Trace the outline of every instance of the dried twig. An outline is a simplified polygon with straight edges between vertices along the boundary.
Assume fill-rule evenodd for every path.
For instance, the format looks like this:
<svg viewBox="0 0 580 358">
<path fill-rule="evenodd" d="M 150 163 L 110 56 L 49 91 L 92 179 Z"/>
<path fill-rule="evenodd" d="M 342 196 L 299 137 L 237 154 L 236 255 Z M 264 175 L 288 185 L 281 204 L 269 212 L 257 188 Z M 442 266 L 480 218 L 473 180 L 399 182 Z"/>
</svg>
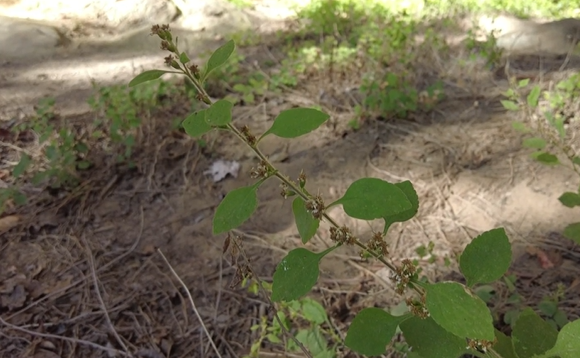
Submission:
<svg viewBox="0 0 580 358">
<path fill-rule="evenodd" d="M 82 283 L 86 280 L 86 276 L 80 279 L 75 281 L 69 285 L 54 291 L 35 301 L 31 303 L 27 306 L 14 313 L 6 318 L 9 320 L 14 317 L 38 305 L 43 302 L 68 290 Z M 142 237 L 144 226 L 144 217 L 143 206 L 140 207 L 141 221 L 140 228 L 138 236 L 131 248 L 119 256 L 110 261 L 106 264 L 100 267 L 96 272 L 97 273 L 103 272 L 132 253 L 136 248 L 140 242 Z"/>
<path fill-rule="evenodd" d="M 97 344 L 93 342 L 80 339 L 73 338 L 56 335 L 52 334 L 35 332 L 9 323 L 4 320 L 0 316 L 0 324 L 1 324 L 9 328 L 35 336 L 50 339 L 54 339 L 66 341 L 75 344 L 85 345 L 87 346 L 114 354 L 117 354 L 126 357 L 133 357 L 133 356 L 123 351 L 122 351 Z"/>
<path fill-rule="evenodd" d="M 199 313 L 189 290 L 185 284 L 179 276 L 175 271 L 165 256 L 158 247 L 157 251 L 161 256 L 172 273 L 186 292 L 190 303 L 194 312 L 198 319 L 210 343 L 216 354 L 220 358 L 222 358 L 220 353 L 216 346 Z"/>
<path fill-rule="evenodd" d="M 90 247 L 86 241 L 84 237 L 82 239 L 85 244 L 90 268 L 96 295 L 100 303 L 103 314 L 106 320 L 110 330 L 116 339 L 118 343 L 123 349 L 126 352 L 130 355 L 127 347 L 117 332 L 112 322 L 108 313 L 107 308 L 103 299 L 101 293 L 99 286 L 99 281 L 96 272 L 94 260 Z"/>
</svg>

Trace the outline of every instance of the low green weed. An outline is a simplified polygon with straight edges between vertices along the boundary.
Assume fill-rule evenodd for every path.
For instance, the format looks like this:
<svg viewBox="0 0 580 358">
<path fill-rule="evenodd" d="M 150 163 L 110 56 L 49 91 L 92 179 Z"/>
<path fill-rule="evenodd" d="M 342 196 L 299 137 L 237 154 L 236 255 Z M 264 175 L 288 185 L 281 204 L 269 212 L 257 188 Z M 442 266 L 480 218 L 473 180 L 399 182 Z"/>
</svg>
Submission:
<svg viewBox="0 0 580 358">
<path fill-rule="evenodd" d="M 185 75 L 194 85 L 200 100 L 207 106 L 191 114 L 183 122 L 183 129 L 195 139 L 215 130 L 231 132 L 258 156 L 259 162 L 251 171 L 254 184 L 230 191 L 218 206 L 213 219 L 212 231 L 214 235 L 227 234 L 224 249 L 233 255 L 231 241 L 242 241 L 242 237 L 231 233 L 253 215 L 258 206 L 257 192 L 263 183 L 273 178 L 281 181 L 281 198 L 292 200 L 292 212 L 298 232 L 304 245 L 317 233 L 321 220 L 330 224 L 329 235 L 334 244 L 322 252 L 313 252 L 302 247 L 292 249 L 277 266 L 270 286 L 253 275 L 261 292 L 271 287 L 271 294 L 265 293 L 284 336 L 293 341 L 306 357 L 320 357 L 289 332 L 275 304 L 285 304 L 297 311 L 304 312 L 303 299 L 318 281 L 320 261 L 330 253 L 346 245 L 358 247 L 363 255 L 368 255 L 384 265 L 391 271 L 396 292 L 405 297 L 407 312 L 396 316 L 379 307 L 366 307 L 356 315 L 346 333 L 344 345 L 359 354 L 373 356 L 384 354 L 399 329 L 411 351 L 407 356 L 456 358 L 466 354 L 482 357 L 550 358 L 556 356 L 573 358 L 580 349 L 580 320 L 567 323 L 559 331 L 530 308 L 525 308 L 515 320 L 511 338 L 494 328 L 492 314 L 486 304 L 474 291 L 476 286 L 492 283 L 505 277 L 512 260 L 511 244 L 503 227 L 482 233 L 466 246 L 459 259 L 459 267 L 467 284 L 450 281 L 433 283 L 419 276 L 420 267 L 410 259 L 396 257 L 397 253 L 390 252 L 387 239 L 390 227 L 395 223 L 408 221 L 417 214 L 419 199 L 411 181 L 392 183 L 376 178 L 364 178 L 354 181 L 339 199 L 327 205 L 321 195 L 313 195 L 307 187 L 307 174 L 303 172 L 294 180 L 279 171 L 259 149 L 260 141 L 267 136 L 291 139 L 312 132 L 325 123 L 331 116 L 319 110 L 310 108 L 294 108 L 280 112 L 267 131 L 255 135 L 248 127 L 238 127 L 232 121 L 233 103 L 224 99 L 212 100 L 204 89 L 204 83 L 213 71 L 225 64 L 236 49 L 234 42 L 229 41 L 212 53 L 202 68 L 190 63 L 188 55 L 179 50 L 167 25 L 152 27 L 152 33 L 161 39 L 161 47 L 171 53 L 165 60 L 170 69 L 144 71 L 129 83 L 130 88 L 158 78 L 168 73 Z M 338 223 L 327 214 L 327 209 L 339 205 L 349 217 L 368 221 L 379 220 L 384 223 L 383 229 L 366 238 L 356 236 L 349 228 Z M 248 259 L 237 265 L 237 276 L 247 280 L 253 276 Z M 259 323 L 260 336 L 278 337 L 278 330 Z M 324 354 L 331 349 L 327 344 L 317 353 Z"/>
<path fill-rule="evenodd" d="M 46 181 L 52 188 L 58 188 L 64 186 L 75 186 L 78 182 L 77 170 L 83 170 L 88 168 L 90 164 L 85 158 L 88 152 L 88 146 L 81 140 L 68 128 L 64 126 L 56 132 L 55 127 L 55 122 L 58 118 L 54 111 L 55 101 L 51 97 L 42 101 L 37 108 L 36 114 L 26 122 L 15 127 L 14 131 L 21 133 L 30 131 L 38 135 L 38 144 L 41 150 L 41 154 L 37 160 L 24 153 L 13 171 L 13 176 L 18 179 L 25 174 L 29 168 L 33 168 L 35 172 L 32 176 L 31 182 L 36 186 Z"/>
<path fill-rule="evenodd" d="M 517 82 L 513 81 L 510 89 L 504 94 L 507 99 L 501 101 L 502 105 L 509 111 L 515 111 L 521 114 L 522 120 L 512 123 L 515 129 L 526 134 L 523 146 L 532 150 L 531 157 L 542 164 L 550 166 L 559 165 L 565 165 L 580 176 L 580 150 L 575 135 L 580 127 L 579 106 L 577 99 L 580 92 L 580 73 L 575 73 L 568 78 L 558 82 L 553 90 L 542 90 L 539 84 L 530 87 L 530 79 L 525 79 Z M 580 206 L 580 185 L 577 191 L 564 193 L 558 198 L 564 206 L 571 208 Z M 568 225 L 564 230 L 563 235 L 580 245 L 580 221 Z M 558 156 L 562 156 L 567 160 L 563 163 Z M 572 125 L 576 131 L 567 130 Z M 526 89 L 528 95 L 523 95 Z"/>
<path fill-rule="evenodd" d="M 94 83 L 95 93 L 89 100 L 89 104 L 96 115 L 93 125 L 92 138 L 97 140 L 104 141 L 104 147 L 115 153 L 117 162 L 128 162 L 132 166 L 130 159 L 143 123 L 143 118 L 150 118 L 152 111 L 163 106 L 165 99 L 173 97 L 178 93 L 178 87 L 171 82 L 161 81 L 154 81 L 144 86 L 136 88 L 129 88 L 123 85 L 119 85 L 99 87 Z"/>
<path fill-rule="evenodd" d="M 314 356 L 322 358 L 336 358 L 336 349 L 339 345 L 341 340 L 330 322 L 324 307 L 314 299 L 308 297 L 304 297 L 294 301 L 277 303 L 276 308 L 278 319 L 273 319 L 269 321 L 267 316 L 260 317 L 260 322 L 252 326 L 251 331 L 258 332 L 259 337 L 252 346 L 249 355 L 245 358 L 252 358 L 259 357 L 260 349 L 265 339 L 273 344 L 284 344 L 285 352 L 299 352 L 300 350 L 294 340 L 288 340 L 279 322 L 284 325 L 286 331 L 290 331 L 292 326 L 301 328 L 294 335 L 295 339 L 304 345 Z M 256 295 L 260 293 L 260 283 L 267 294 L 272 294 L 272 285 L 266 282 L 260 282 L 253 280 L 247 290 Z"/>
</svg>

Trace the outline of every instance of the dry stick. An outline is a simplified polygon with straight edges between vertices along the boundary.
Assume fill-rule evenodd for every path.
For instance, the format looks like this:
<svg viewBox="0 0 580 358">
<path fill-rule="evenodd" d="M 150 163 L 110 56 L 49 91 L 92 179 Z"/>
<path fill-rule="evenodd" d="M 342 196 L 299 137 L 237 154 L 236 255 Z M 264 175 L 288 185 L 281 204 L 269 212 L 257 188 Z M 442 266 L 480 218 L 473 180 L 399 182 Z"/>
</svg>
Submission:
<svg viewBox="0 0 580 358">
<path fill-rule="evenodd" d="M 93 255 L 88 243 L 84 237 L 81 238 L 85 243 L 87 252 L 89 265 L 90 265 L 91 273 L 93 280 L 95 291 L 105 318 L 111 332 L 114 336 L 119 344 L 128 355 L 130 355 L 127 347 L 117 332 L 112 322 L 108 313 L 107 308 L 101 294 L 99 286 L 99 281 L 95 269 L 95 265 Z"/>
<path fill-rule="evenodd" d="M 279 319 L 278 313 L 270 297 L 264 288 L 262 282 L 259 277 L 254 273 L 249 260 L 244 251 L 242 247 L 241 247 L 234 238 L 233 243 L 241 254 L 245 261 L 247 266 L 254 277 L 258 282 L 258 286 L 262 294 L 266 299 L 268 303 L 274 312 L 274 316 L 278 323 L 284 334 L 292 340 L 302 351 L 308 358 L 313 358 L 311 354 L 301 342 L 287 330 L 280 318 Z"/>
<path fill-rule="evenodd" d="M 197 309 L 194 301 L 189 290 L 185 284 L 179 276 L 175 271 L 165 256 L 158 247 L 157 251 L 161 256 L 172 273 L 186 292 L 191 305 L 193 310 L 199 321 L 210 343 L 218 357 L 222 358 L 219 352 L 200 315 Z"/>
<path fill-rule="evenodd" d="M 88 346 L 97 349 L 111 353 L 120 355 L 126 357 L 133 357 L 133 356 L 123 351 L 108 347 L 102 346 L 93 342 L 80 339 L 71 338 L 52 334 L 35 332 L 9 323 L 0 317 L 0 324 L 12 329 L 38 337 L 61 340 L 73 343 L 74 344 L 79 344 Z"/>
<path fill-rule="evenodd" d="M 85 277 L 76 281 L 67 286 L 53 292 L 35 301 L 24 308 L 16 312 L 10 316 L 5 319 L 9 320 L 35 306 L 67 290 L 80 284 L 86 280 L 86 277 Z M 107 269 L 115 264 L 133 252 L 136 248 L 140 242 L 143 233 L 144 223 L 144 219 L 143 206 L 140 207 L 141 219 L 140 230 L 138 236 L 136 240 L 130 249 L 111 261 L 104 265 L 99 268 L 96 272 L 99 273 Z"/>
</svg>

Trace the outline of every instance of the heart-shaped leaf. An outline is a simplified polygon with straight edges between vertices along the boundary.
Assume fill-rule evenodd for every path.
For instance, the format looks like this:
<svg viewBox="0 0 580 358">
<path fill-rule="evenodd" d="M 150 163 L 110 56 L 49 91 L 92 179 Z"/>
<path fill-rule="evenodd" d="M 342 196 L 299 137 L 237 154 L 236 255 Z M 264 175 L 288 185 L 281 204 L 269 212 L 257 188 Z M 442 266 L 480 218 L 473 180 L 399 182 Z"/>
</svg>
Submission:
<svg viewBox="0 0 580 358">
<path fill-rule="evenodd" d="M 461 338 L 482 339 L 492 341 L 495 336 L 493 322 L 491 314 L 486 304 L 480 298 L 473 294 L 464 286 L 455 282 L 442 282 L 426 286 L 426 305 L 430 315 L 436 323 L 451 333 Z"/>
<path fill-rule="evenodd" d="M 418 213 L 419 203 L 418 196 L 411 182 L 409 181 L 406 181 L 395 184 L 406 196 L 412 206 L 411 208 L 405 211 L 398 214 L 385 217 L 385 226 L 384 233 L 386 233 L 391 225 L 396 222 L 404 222 L 414 217 Z"/>
<path fill-rule="evenodd" d="M 512 334 L 512 340 L 515 351 L 518 357 L 531 357 L 542 354 L 553 348 L 556 343 L 558 336 L 557 330 L 539 316 L 530 308 L 525 308 L 520 314 L 514 324 Z"/>
<path fill-rule="evenodd" d="M 320 259 L 336 248 L 332 247 L 321 253 L 315 253 L 303 248 L 298 248 L 291 251 L 284 257 L 277 267 L 273 277 L 272 294 L 271 300 L 276 302 L 296 300 L 309 292 L 315 284 L 319 275 L 319 263 Z"/>
<path fill-rule="evenodd" d="M 403 333 L 406 342 L 411 346 L 412 350 L 417 353 L 423 358 L 439 358 L 443 357 L 450 358 L 455 358 L 460 357 L 465 350 L 466 344 L 464 338 L 457 337 L 444 329 L 440 326 L 431 318 L 422 319 L 418 317 L 414 316 L 400 324 L 400 328 Z"/>
<path fill-rule="evenodd" d="M 511 245 L 507 236 L 503 228 L 498 228 L 486 232 L 478 236 L 469 244 L 465 248 L 460 258 L 460 269 L 467 281 L 467 285 L 471 287 L 476 284 L 481 283 L 485 284 L 493 282 L 501 278 L 508 269 L 511 263 L 512 256 Z"/>
<path fill-rule="evenodd" d="M 577 358 L 580 351 L 580 320 L 576 320 L 565 325 L 558 334 L 556 342 L 553 348 L 552 348 L 546 353 L 545 358 L 557 356 L 561 358 Z"/>
<path fill-rule="evenodd" d="M 568 192 L 564 192 L 559 198 L 559 200 L 563 205 L 567 207 L 572 208 L 576 206 L 580 206 L 580 193 Z"/>
<path fill-rule="evenodd" d="M 409 315 L 399 316 L 394 316 L 379 308 L 371 307 L 364 309 L 358 313 L 349 327 L 345 340 L 345 345 L 357 353 L 369 356 L 376 356 L 385 353 L 387 344 L 391 341 L 399 324 L 410 317 Z"/>
</svg>

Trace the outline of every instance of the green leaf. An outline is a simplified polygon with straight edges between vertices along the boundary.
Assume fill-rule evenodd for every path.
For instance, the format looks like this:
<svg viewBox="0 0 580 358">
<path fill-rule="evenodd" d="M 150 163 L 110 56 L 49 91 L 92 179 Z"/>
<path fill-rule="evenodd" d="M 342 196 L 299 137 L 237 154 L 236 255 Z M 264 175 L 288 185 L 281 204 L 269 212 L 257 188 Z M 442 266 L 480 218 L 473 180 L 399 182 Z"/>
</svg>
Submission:
<svg viewBox="0 0 580 358">
<path fill-rule="evenodd" d="M 558 310 L 558 306 L 557 303 L 551 300 L 543 299 L 538 305 L 538 309 L 544 314 L 549 317 L 553 317 Z"/>
<path fill-rule="evenodd" d="M 87 145 L 85 143 L 81 142 L 80 142 L 75 145 L 75 149 L 80 153 L 88 153 L 89 149 Z"/>
<path fill-rule="evenodd" d="M 319 328 L 316 326 L 311 329 L 305 330 L 306 329 L 299 330 L 295 337 L 301 343 L 315 356 L 327 350 L 327 341 L 321 333 Z"/>
<path fill-rule="evenodd" d="M 527 86 L 529 83 L 530 79 L 529 78 L 527 79 L 523 79 L 518 82 L 518 88 L 522 88 Z"/>
<path fill-rule="evenodd" d="M 501 104 L 503 105 L 505 109 L 513 111 L 518 111 L 519 109 L 519 107 L 515 102 L 507 100 L 500 100 Z"/>
<path fill-rule="evenodd" d="M 302 313 L 305 318 L 309 321 L 315 324 L 321 324 L 327 321 L 327 315 L 325 310 L 323 306 L 318 302 L 314 300 L 309 298 L 305 298 L 302 302 Z"/>
<path fill-rule="evenodd" d="M 580 157 L 578 156 L 574 157 L 572 160 L 573 164 L 578 165 L 580 165 Z"/>
<path fill-rule="evenodd" d="M 230 57 L 235 49 L 235 43 L 232 39 L 214 51 L 210 57 L 207 62 L 206 67 L 205 73 L 203 77 L 205 79 L 213 71 L 227 62 Z"/>
<path fill-rule="evenodd" d="M 403 333 L 406 342 L 412 347 L 412 351 L 418 353 L 421 358 L 458 358 L 465 350 L 466 344 L 465 339 L 454 335 L 441 327 L 431 318 L 424 319 L 414 316 L 400 323 L 400 328 Z"/>
<path fill-rule="evenodd" d="M 269 134 L 273 134 L 282 138 L 294 138 L 308 133 L 316 129 L 326 121 L 327 121 L 330 116 L 325 113 L 315 109 L 305 108 L 295 108 L 283 111 L 277 116 L 269 130 L 262 135 L 260 139 Z"/>
<path fill-rule="evenodd" d="M 541 91 L 540 87 L 537 85 L 533 87 L 532 91 L 528 94 L 527 99 L 527 103 L 531 108 L 535 108 L 537 107 Z"/>
<path fill-rule="evenodd" d="M 525 308 L 520 314 L 513 327 L 512 338 L 514 349 L 518 357 L 524 358 L 531 357 L 542 354 L 554 347 L 557 339 L 558 333 L 550 324 L 541 318 L 530 308 Z"/>
<path fill-rule="evenodd" d="M 185 65 L 186 64 L 190 61 L 190 60 L 186 53 L 184 52 L 181 53 L 179 58 L 181 63 Z"/>
<path fill-rule="evenodd" d="M 91 164 L 89 161 L 83 160 L 81 160 L 77 162 L 77 168 L 81 170 L 85 170 L 89 168 Z"/>
<path fill-rule="evenodd" d="M 574 223 L 567 226 L 564 230 L 563 235 L 567 238 L 573 241 L 578 244 L 580 244 L 580 222 L 576 223 Z"/>
<path fill-rule="evenodd" d="M 536 149 L 543 149 L 545 148 L 547 143 L 544 139 L 535 137 L 534 138 L 530 138 L 524 139 L 522 144 L 524 147 Z"/>
<path fill-rule="evenodd" d="M 508 324 L 509 325 L 513 328 L 515 321 L 517 321 L 518 318 L 520 314 L 520 311 L 517 309 L 511 309 L 513 310 L 508 310 L 504 315 L 504 323 Z"/>
<path fill-rule="evenodd" d="M 580 195 L 579 193 L 569 192 L 564 192 L 558 199 L 563 205 L 567 207 L 572 208 L 576 206 L 580 206 Z"/>
<path fill-rule="evenodd" d="M 292 207 L 294 216 L 297 228 L 303 243 L 306 244 L 316 233 L 320 224 L 320 220 L 315 219 L 312 214 L 307 211 L 304 200 L 298 197 L 293 200 Z"/>
<path fill-rule="evenodd" d="M 526 133 L 530 130 L 529 129 L 525 124 L 526 123 L 515 121 L 517 122 L 512 122 L 512 126 L 514 129 L 515 130 L 521 132 Z"/>
<path fill-rule="evenodd" d="M 312 358 L 334 358 L 336 357 L 335 353 L 331 350 L 326 350 L 314 355 L 314 357 Z"/>
<path fill-rule="evenodd" d="M 40 171 L 35 174 L 31 180 L 34 185 L 38 185 L 45 180 L 49 176 L 49 172 L 45 170 L 44 171 Z"/>
<path fill-rule="evenodd" d="M 553 124 L 553 126 L 556 130 L 557 131 L 560 138 L 560 139 L 564 139 L 566 136 L 566 129 L 564 125 L 565 123 L 565 118 L 562 116 L 557 116 L 554 121 Z"/>
<path fill-rule="evenodd" d="M 314 253 L 303 248 L 299 248 L 291 251 L 284 257 L 277 267 L 273 277 L 272 294 L 271 300 L 275 302 L 291 301 L 299 298 L 309 292 L 315 284 L 319 275 L 319 260 L 326 254 L 328 250 L 322 253 Z"/>
<path fill-rule="evenodd" d="M 23 154 L 18 164 L 14 167 L 13 171 L 12 175 L 13 174 L 14 178 L 17 178 L 24 174 L 32 162 L 31 158 L 27 154 Z"/>
<path fill-rule="evenodd" d="M 257 191 L 258 185 L 254 185 L 247 187 L 243 187 L 230 191 L 218 206 L 213 221 L 213 234 L 216 235 L 229 231 L 239 226 L 251 217 L 257 207 Z"/>
<path fill-rule="evenodd" d="M 167 73 L 176 73 L 175 71 L 157 70 L 148 70 L 138 75 L 129 82 L 129 87 L 133 87 L 143 83 L 158 79 L 159 78 L 163 75 Z"/>
<path fill-rule="evenodd" d="M 549 357 L 558 356 L 561 358 L 577 358 L 580 351 L 580 320 L 576 320 L 572 322 L 565 325 L 558 334 L 557 339 L 555 344 L 547 353 L 544 357 L 548 358 Z"/>
<path fill-rule="evenodd" d="M 412 209 L 413 205 L 402 190 L 398 186 L 376 178 L 362 178 L 352 183 L 347 190 L 344 196 L 329 206 L 342 204 L 346 214 L 354 218 L 364 220 L 371 220 L 390 217 L 404 213 Z"/>
<path fill-rule="evenodd" d="M 495 332 L 497 340 L 493 348 L 497 353 L 499 353 L 502 358 L 518 358 L 514 350 L 511 338 L 506 335 L 500 331 L 496 329 Z"/>
<path fill-rule="evenodd" d="M 555 313 L 553 317 L 554 320 L 559 327 L 564 327 L 569 321 L 566 313 L 559 309 L 555 312 Z"/>
<path fill-rule="evenodd" d="M 538 152 L 533 154 L 532 153 L 532 157 L 542 164 L 550 165 L 554 165 L 559 164 L 559 160 L 558 159 L 555 155 L 545 152 Z"/>
<path fill-rule="evenodd" d="M 487 285 L 483 285 L 485 286 L 480 286 L 475 289 L 475 294 L 476 292 L 477 296 L 481 298 L 484 302 L 489 303 L 493 297 L 495 293 L 495 289 L 493 286 Z"/>
<path fill-rule="evenodd" d="M 212 126 L 223 126 L 229 124 L 232 120 L 232 112 L 233 104 L 226 100 L 222 99 L 215 102 L 206 110 L 205 119 L 206 123 Z"/>
<path fill-rule="evenodd" d="M 278 336 L 272 333 L 268 334 L 267 333 L 266 338 L 272 343 L 281 343 L 282 341 Z"/>
<path fill-rule="evenodd" d="M 23 193 L 18 190 L 14 190 L 12 193 L 12 197 L 16 205 L 22 205 L 26 204 L 27 200 L 27 197 Z"/>
<path fill-rule="evenodd" d="M 212 130 L 212 127 L 207 123 L 205 119 L 206 115 L 206 110 L 204 109 L 193 113 L 188 116 L 182 123 L 183 128 L 188 135 L 194 138 L 197 138 L 208 132 Z"/>
<path fill-rule="evenodd" d="M 493 322 L 491 314 L 485 303 L 478 297 L 474 295 L 464 286 L 455 282 L 442 282 L 435 284 L 426 286 L 426 305 L 431 316 L 436 323 L 451 333 L 462 338 L 493 340 L 495 336 Z"/>
<path fill-rule="evenodd" d="M 493 282 L 501 278 L 508 269 L 511 263 L 512 256 L 511 245 L 507 236 L 503 228 L 497 228 L 492 230 L 485 232 L 477 237 L 469 244 L 465 248 L 460 258 L 460 269 L 467 281 L 467 285 L 471 287 L 476 284 L 480 283 L 484 284 Z"/>
<path fill-rule="evenodd" d="M 385 217 L 385 226 L 384 233 L 386 233 L 391 225 L 396 222 L 404 222 L 411 219 L 417 214 L 419 206 L 419 201 L 418 196 L 411 182 L 409 181 L 406 181 L 395 184 L 406 196 L 412 207 L 405 211 L 398 214 Z"/>
<path fill-rule="evenodd" d="M 375 356 L 385 353 L 387 344 L 391 341 L 399 324 L 409 317 L 408 315 L 396 317 L 379 308 L 371 307 L 366 308 L 359 312 L 353 320 L 347 332 L 345 340 L 345 345 L 357 353 L 369 356 Z"/>
</svg>

